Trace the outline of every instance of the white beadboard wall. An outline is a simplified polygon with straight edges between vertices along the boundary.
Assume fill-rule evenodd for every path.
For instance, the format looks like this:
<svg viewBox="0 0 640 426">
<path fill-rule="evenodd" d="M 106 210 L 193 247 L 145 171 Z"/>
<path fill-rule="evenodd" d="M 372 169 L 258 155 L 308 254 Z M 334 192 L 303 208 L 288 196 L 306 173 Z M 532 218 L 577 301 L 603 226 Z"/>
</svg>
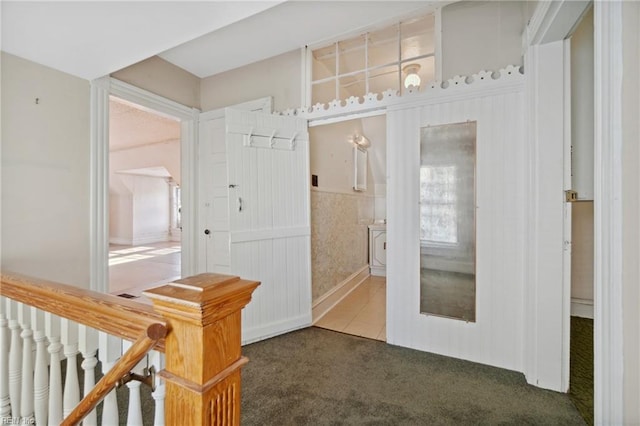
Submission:
<svg viewBox="0 0 640 426">
<path fill-rule="evenodd" d="M 520 85 L 493 92 L 478 92 L 463 100 L 427 100 L 422 104 L 415 102 L 409 107 L 397 106 L 389 110 L 387 121 L 388 160 L 387 205 L 388 229 L 387 298 L 387 339 L 389 343 L 523 372 L 524 267 L 525 251 L 525 222 L 524 199 L 525 177 L 524 88 Z M 476 202 L 476 323 L 420 314 L 419 204 L 420 128 L 424 126 L 468 121 L 477 121 Z"/>
<path fill-rule="evenodd" d="M 252 296 L 252 302 L 242 311 L 243 343 L 247 343 L 311 325 L 311 292 L 309 139 L 306 120 L 298 118 L 271 115 L 226 109 L 227 133 L 227 152 L 229 184 L 237 185 L 229 191 L 231 273 L 247 279 L 260 280 L 261 284 Z M 248 132 L 257 132 L 261 129 L 269 134 L 274 131 L 283 138 L 275 142 L 274 148 L 246 147 L 244 141 Z M 288 149 L 288 139 L 295 137 L 294 149 Z M 238 209 L 238 198 L 242 198 L 242 211 Z"/>
</svg>

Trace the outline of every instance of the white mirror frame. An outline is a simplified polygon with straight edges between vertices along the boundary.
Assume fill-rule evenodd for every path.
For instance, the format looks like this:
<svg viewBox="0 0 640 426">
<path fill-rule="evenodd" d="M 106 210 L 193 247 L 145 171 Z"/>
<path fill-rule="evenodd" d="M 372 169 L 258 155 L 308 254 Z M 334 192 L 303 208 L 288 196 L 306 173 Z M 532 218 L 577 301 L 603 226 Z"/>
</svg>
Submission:
<svg viewBox="0 0 640 426">
<path fill-rule="evenodd" d="M 353 152 L 354 152 L 353 158 L 354 160 L 354 185 L 353 187 L 354 191 L 362 192 L 367 190 L 367 151 L 365 148 L 358 146 L 354 146 Z"/>
</svg>

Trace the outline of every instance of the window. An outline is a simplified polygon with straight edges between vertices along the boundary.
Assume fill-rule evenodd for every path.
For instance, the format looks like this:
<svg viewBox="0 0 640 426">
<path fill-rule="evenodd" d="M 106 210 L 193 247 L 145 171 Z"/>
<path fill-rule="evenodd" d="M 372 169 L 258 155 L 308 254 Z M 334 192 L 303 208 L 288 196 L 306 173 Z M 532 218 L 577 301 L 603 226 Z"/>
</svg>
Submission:
<svg viewBox="0 0 640 426">
<path fill-rule="evenodd" d="M 404 93 L 405 87 L 403 83 L 407 73 L 415 70 L 423 84 L 435 79 L 435 14 L 430 14 L 422 17 L 363 34 L 312 51 L 311 90 L 312 104 L 330 102 L 336 99 L 345 99 L 351 96 L 363 97 L 369 93 L 381 93 L 390 88 Z"/>
<path fill-rule="evenodd" d="M 420 171 L 420 239 L 425 243 L 433 242 L 454 244 L 458 244 L 457 209 L 456 166 L 421 166 Z"/>
<path fill-rule="evenodd" d="M 181 188 L 174 182 L 172 182 L 171 187 L 171 225 L 170 225 L 172 229 L 182 229 L 181 216 Z"/>
</svg>

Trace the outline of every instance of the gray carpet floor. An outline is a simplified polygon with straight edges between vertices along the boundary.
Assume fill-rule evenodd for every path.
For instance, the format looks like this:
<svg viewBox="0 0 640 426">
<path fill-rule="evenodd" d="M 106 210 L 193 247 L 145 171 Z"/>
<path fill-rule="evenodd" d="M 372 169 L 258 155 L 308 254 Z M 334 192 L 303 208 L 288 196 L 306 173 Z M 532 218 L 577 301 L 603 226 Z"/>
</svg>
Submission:
<svg viewBox="0 0 640 426">
<path fill-rule="evenodd" d="M 308 328 L 243 347 L 243 353 L 251 359 L 242 371 L 242 425 L 492 425 L 496 424 L 531 425 L 584 425 L 583 420 L 567 395 L 540 389 L 526 384 L 523 374 L 460 360 L 388 345 L 384 343 L 317 328 Z"/>
<path fill-rule="evenodd" d="M 570 383 L 569 396 L 589 426 L 594 424 L 594 369 L 593 320 L 585 318 L 571 317 L 570 371 Z"/>
</svg>

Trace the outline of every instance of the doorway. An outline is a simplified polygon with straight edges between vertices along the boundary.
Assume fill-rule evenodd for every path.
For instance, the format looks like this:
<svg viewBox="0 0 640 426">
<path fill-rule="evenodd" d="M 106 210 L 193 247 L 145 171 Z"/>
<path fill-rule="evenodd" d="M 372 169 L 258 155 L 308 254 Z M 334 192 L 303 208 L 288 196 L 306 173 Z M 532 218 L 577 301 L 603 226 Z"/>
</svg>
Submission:
<svg viewBox="0 0 640 426">
<path fill-rule="evenodd" d="M 142 107 L 111 95 L 109 102 L 109 292 L 127 297 L 137 297 L 145 289 L 180 278 L 181 265 L 181 166 L 180 162 L 181 132 L 179 120 Z"/>
<path fill-rule="evenodd" d="M 386 341 L 386 269 L 384 263 L 386 248 L 386 115 L 379 115 L 310 127 L 310 168 L 312 177 L 311 198 L 311 221 L 312 283 L 314 326 L 377 340 Z"/>
</svg>

